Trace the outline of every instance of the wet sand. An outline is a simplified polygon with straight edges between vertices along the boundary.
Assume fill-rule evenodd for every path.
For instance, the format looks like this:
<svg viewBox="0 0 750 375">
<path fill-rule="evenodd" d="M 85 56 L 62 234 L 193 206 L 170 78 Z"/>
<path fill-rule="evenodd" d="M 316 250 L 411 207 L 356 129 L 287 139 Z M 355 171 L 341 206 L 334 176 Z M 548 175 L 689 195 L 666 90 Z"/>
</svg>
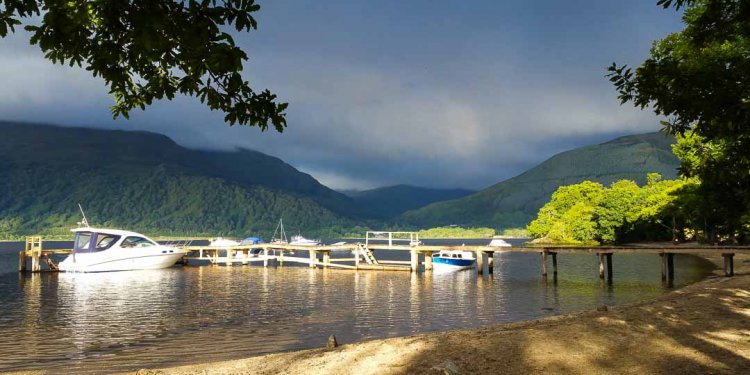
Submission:
<svg viewBox="0 0 750 375">
<path fill-rule="evenodd" d="M 324 348 L 266 355 L 244 359 L 160 369 L 141 369 L 136 374 L 495 374 L 561 373 L 572 374 L 663 374 L 750 373 L 750 256 L 735 256 L 735 277 L 727 278 L 717 275 L 649 301 L 619 306 L 609 306 L 607 311 L 587 311 L 532 321 L 355 343 L 328 350 Z M 721 257 L 709 257 L 718 265 Z"/>
</svg>

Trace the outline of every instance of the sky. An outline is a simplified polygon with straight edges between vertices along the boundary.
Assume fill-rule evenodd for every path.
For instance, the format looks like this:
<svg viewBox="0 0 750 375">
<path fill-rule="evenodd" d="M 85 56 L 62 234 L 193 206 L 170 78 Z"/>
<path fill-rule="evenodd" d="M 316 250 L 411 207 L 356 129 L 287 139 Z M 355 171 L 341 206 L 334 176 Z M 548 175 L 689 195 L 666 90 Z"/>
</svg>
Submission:
<svg viewBox="0 0 750 375">
<path fill-rule="evenodd" d="M 290 105 L 287 112 L 288 128 L 281 134 L 252 127 L 226 125 L 220 112 L 212 112 L 195 98 L 184 97 L 158 102 L 143 111 L 133 111 L 130 120 L 113 120 L 108 107 L 114 102 L 103 82 L 82 69 L 50 64 L 22 31 L 0 41 L 0 119 L 126 130 L 146 130 L 165 134 L 186 147 L 204 149 L 250 148 L 276 156 L 334 189 L 364 189 L 399 184 L 444 188 L 480 189 L 517 175 L 559 152 L 625 135 L 660 130 L 659 119 L 649 110 L 642 111 L 627 104 L 621 107 L 611 84 L 604 76 L 612 61 L 636 66 L 646 58 L 653 41 L 681 29 L 679 13 L 656 6 L 656 0 L 508 0 L 504 1 L 350 0 L 259 0 L 258 30 L 237 35 L 235 40 L 249 55 L 243 74 L 255 90 L 269 89 Z"/>
</svg>

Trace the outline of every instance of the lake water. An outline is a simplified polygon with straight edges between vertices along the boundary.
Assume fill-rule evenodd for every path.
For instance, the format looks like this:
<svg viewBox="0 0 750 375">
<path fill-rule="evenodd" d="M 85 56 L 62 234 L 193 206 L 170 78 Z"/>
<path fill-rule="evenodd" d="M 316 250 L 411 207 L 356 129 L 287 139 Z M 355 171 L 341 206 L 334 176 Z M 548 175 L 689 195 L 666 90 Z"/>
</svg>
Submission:
<svg viewBox="0 0 750 375">
<path fill-rule="evenodd" d="M 595 255 L 558 255 L 559 275 L 557 283 L 541 281 L 539 254 L 496 254 L 494 276 L 478 276 L 474 270 L 448 274 L 314 269 L 298 266 L 273 267 L 251 266 L 204 266 L 176 267 L 163 270 L 81 274 L 49 273 L 24 275 L 17 272 L 17 252 L 24 244 L 0 242 L 0 371 L 46 369 L 69 372 L 121 371 L 241 358 L 266 353 L 324 346 L 329 335 L 334 334 L 341 343 L 531 319 L 589 309 L 602 304 L 619 304 L 655 297 L 668 290 L 661 283 L 658 255 L 614 255 L 614 285 L 608 286 L 598 280 L 598 264 Z M 700 258 L 676 255 L 676 287 L 699 280 L 710 272 L 710 264 Z M 428 241 L 428 244 L 482 244 L 487 241 Z M 388 258 L 408 259 L 407 252 L 393 252 Z M 70 245 L 45 243 L 45 248 Z"/>
</svg>

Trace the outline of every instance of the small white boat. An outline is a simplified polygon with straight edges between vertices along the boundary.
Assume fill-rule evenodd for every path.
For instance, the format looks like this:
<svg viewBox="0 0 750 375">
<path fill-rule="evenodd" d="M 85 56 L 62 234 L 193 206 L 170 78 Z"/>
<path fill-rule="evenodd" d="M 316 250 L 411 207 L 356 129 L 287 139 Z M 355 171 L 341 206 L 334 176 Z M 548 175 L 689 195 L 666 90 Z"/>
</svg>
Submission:
<svg viewBox="0 0 750 375">
<path fill-rule="evenodd" d="M 209 243 L 210 248 L 211 247 L 226 247 L 239 246 L 240 242 L 228 239 L 226 239 L 222 237 L 218 237 L 214 239 Z"/>
<path fill-rule="evenodd" d="M 512 245 L 500 237 L 498 236 L 494 236 L 490 242 L 488 246 L 493 247 L 512 247 Z"/>
<path fill-rule="evenodd" d="M 60 271 L 71 272 L 101 272 L 167 268 L 172 266 L 185 255 L 186 251 L 175 247 L 162 245 L 139 233 L 121 230 L 85 227 L 71 230 L 75 233 L 73 253 L 57 265 Z"/>
<path fill-rule="evenodd" d="M 476 259 L 474 253 L 470 251 L 450 250 L 444 250 L 432 255 L 433 265 L 433 271 L 454 271 L 466 269 L 471 269 L 476 267 Z"/>
<path fill-rule="evenodd" d="M 320 245 L 321 241 L 319 240 L 307 239 L 300 235 L 296 235 L 291 237 L 291 242 L 290 240 L 289 244 L 292 245 L 313 246 Z"/>
</svg>

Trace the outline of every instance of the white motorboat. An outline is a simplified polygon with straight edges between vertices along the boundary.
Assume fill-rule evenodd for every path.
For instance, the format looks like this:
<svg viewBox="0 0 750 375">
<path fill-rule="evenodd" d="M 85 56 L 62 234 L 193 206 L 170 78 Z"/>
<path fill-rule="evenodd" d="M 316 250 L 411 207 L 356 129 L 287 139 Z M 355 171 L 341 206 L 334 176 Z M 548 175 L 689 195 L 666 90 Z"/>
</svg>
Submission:
<svg viewBox="0 0 750 375">
<path fill-rule="evenodd" d="M 476 267 L 476 259 L 474 253 L 470 251 L 450 250 L 444 250 L 432 255 L 433 270 L 437 272 L 444 271 L 455 271 L 467 269 L 471 269 Z"/>
<path fill-rule="evenodd" d="M 234 240 L 228 239 L 226 239 L 222 237 L 218 237 L 210 241 L 209 246 L 212 247 L 226 247 L 239 246 L 240 242 Z"/>
<path fill-rule="evenodd" d="M 307 239 L 300 235 L 296 235 L 291 237 L 291 242 L 290 240 L 289 244 L 292 245 L 313 246 L 320 245 L 321 241 L 319 240 Z"/>
<path fill-rule="evenodd" d="M 139 233 L 121 230 L 85 227 L 72 230 L 75 234 L 73 253 L 57 265 L 60 271 L 71 272 L 101 272 L 167 268 L 172 266 L 185 255 L 186 251 L 175 247 L 162 245 Z"/>
<path fill-rule="evenodd" d="M 490 242 L 488 246 L 493 247 L 512 247 L 512 245 L 500 237 L 498 236 L 494 236 Z"/>
</svg>

